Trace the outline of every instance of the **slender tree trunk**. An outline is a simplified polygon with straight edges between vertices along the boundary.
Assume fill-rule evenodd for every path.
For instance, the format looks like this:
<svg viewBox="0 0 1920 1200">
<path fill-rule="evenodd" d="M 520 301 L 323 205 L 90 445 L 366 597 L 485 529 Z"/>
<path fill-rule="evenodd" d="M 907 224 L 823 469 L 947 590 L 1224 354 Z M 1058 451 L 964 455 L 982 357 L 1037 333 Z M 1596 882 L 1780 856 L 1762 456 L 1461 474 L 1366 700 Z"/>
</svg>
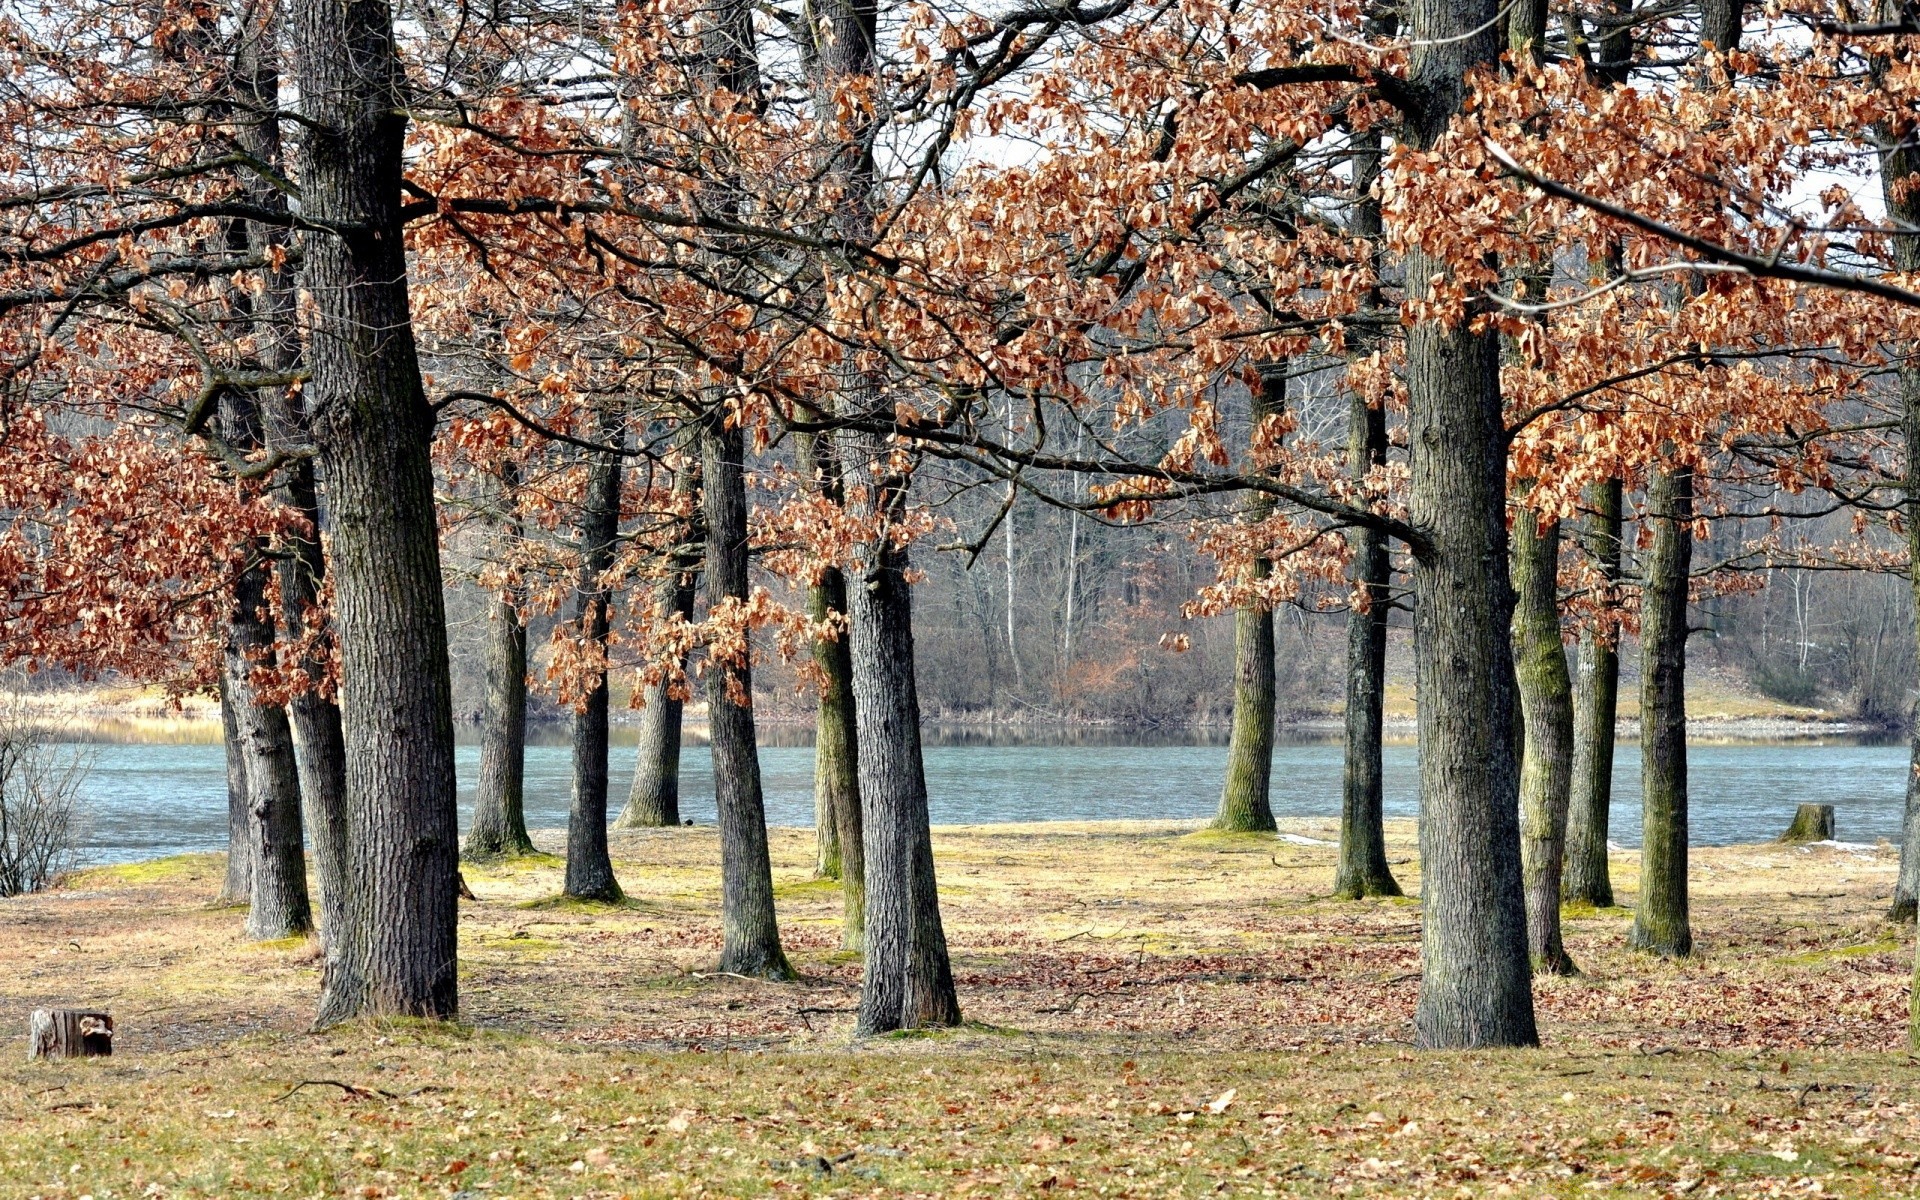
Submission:
<svg viewBox="0 0 1920 1200">
<path fill-rule="evenodd" d="M 1576 969 L 1564 947 L 1560 919 L 1561 892 L 1570 786 L 1574 718 L 1570 679 L 1560 627 L 1557 587 L 1560 534 L 1558 519 L 1541 526 L 1532 510 L 1523 506 L 1515 509 L 1512 534 L 1513 585 L 1516 593 L 1513 638 L 1519 696 L 1526 733 L 1520 779 L 1521 846 L 1527 910 L 1529 951 L 1535 973 L 1570 974 Z"/>
<path fill-rule="evenodd" d="M 303 283 L 313 299 L 310 345 L 312 426 L 327 481 L 345 743 L 345 928 L 329 969 L 317 1019 L 322 1025 L 359 1015 L 453 1016 L 457 1010 L 457 824 L 450 690 L 430 447 L 434 417 L 423 390 L 411 329 L 400 205 L 406 105 L 388 5 L 381 0 L 296 0 L 291 4 L 303 133 L 302 214 L 319 229 L 306 235 Z"/>
<path fill-rule="evenodd" d="M 711 748 L 722 856 L 722 971 L 768 979 L 789 979 L 795 976 L 781 948 L 776 918 L 754 715 L 748 630 L 741 626 L 737 654 L 723 655 L 711 648 L 707 675 Z M 714 411 L 703 434 L 703 492 L 707 531 L 707 581 L 710 619 L 732 609 L 738 616 L 748 597 L 748 512 L 744 473 L 744 440 L 740 426 L 725 427 L 723 413 Z"/>
<path fill-rule="evenodd" d="M 302 935 L 312 929 L 302 817 L 303 781 L 287 707 L 262 702 L 252 680 L 253 669 L 275 662 L 276 623 L 269 604 L 276 578 L 263 542 L 253 549 L 261 556 L 238 576 L 225 651 L 225 690 L 245 768 L 252 875 L 248 935 L 260 941 Z M 283 162 L 278 127 L 278 29 L 271 6 L 244 19 L 235 43 L 233 84 L 238 106 L 235 138 L 258 161 L 276 165 Z M 263 367 L 290 374 L 300 365 L 294 281 L 287 271 L 267 268 L 260 288 L 233 290 L 234 316 L 251 329 Z M 230 388 L 217 402 L 222 435 L 229 445 L 248 451 L 306 440 L 279 415 L 293 393 L 286 384 L 254 392 Z M 264 254 L 287 238 L 285 232 L 255 222 L 235 221 L 227 234 L 234 247 Z M 305 461 L 286 471 L 277 497 L 314 522 L 314 514 L 300 506 L 311 497 L 312 467 Z M 250 198 L 272 210 L 285 211 L 286 196 L 251 172 L 245 184 Z M 319 552 L 310 535 L 292 539 L 290 563 Z M 288 622 L 297 624 L 304 614 L 292 611 Z"/>
<path fill-rule="evenodd" d="M 939 907 L 921 745 L 907 551 L 883 531 L 903 515 L 910 476 L 899 469 L 894 448 L 874 429 L 855 425 L 839 431 L 838 445 L 851 515 L 879 524 L 883 533 L 859 545 L 847 581 L 867 892 L 866 970 L 855 1029 L 862 1035 L 959 1022 L 960 1014 Z M 840 127 L 835 92 L 839 83 L 876 73 L 876 10 L 872 0 L 821 0 L 808 49 L 815 69 L 816 107 L 828 129 Z M 873 124 L 857 116 L 845 137 L 832 142 L 832 169 L 847 197 L 837 215 L 838 232 L 856 244 L 870 244 L 875 232 L 871 207 L 874 185 Z M 877 381 L 850 364 L 835 398 L 836 414 L 849 421 L 883 428 L 892 422 L 893 404 Z"/>
<path fill-rule="evenodd" d="M 581 559 L 574 603 L 575 634 L 593 664 L 585 694 L 572 716 L 572 785 L 563 894 L 573 899 L 617 903 L 623 896 L 611 863 L 608 845 L 609 707 L 606 653 L 610 621 L 610 597 L 605 577 L 612 564 L 620 517 L 622 463 L 618 454 L 593 452 L 578 530 Z M 624 433 L 624 413 L 610 405 L 599 423 L 599 436 L 606 445 L 618 446 Z"/>
<path fill-rule="evenodd" d="M 1584 628 L 1579 638 L 1572 772 L 1563 899 L 1604 908 L 1615 904 L 1607 860 L 1619 675 L 1618 626 L 1610 621 L 1605 629 Z M 1605 579 L 1601 610 L 1609 613 L 1618 605 L 1614 593 L 1620 573 L 1622 485 L 1616 478 L 1590 487 L 1586 496 L 1591 511 L 1583 536 L 1584 551 Z"/>
<path fill-rule="evenodd" d="M 1408 330 L 1407 361 L 1409 443 L 1412 462 L 1410 517 L 1426 540 L 1416 551 L 1413 574 L 1420 752 L 1422 896 L 1422 980 L 1415 1018 L 1415 1040 L 1429 1048 L 1536 1044 L 1519 845 L 1517 777 L 1510 738 L 1514 712 L 1505 504 L 1506 442 L 1499 385 L 1500 347 L 1496 333 L 1475 333 L 1464 319 L 1450 326 L 1424 320 Z M 1410 84 L 1423 101 L 1403 132 L 1417 149 L 1433 147 L 1460 106 L 1467 71 L 1495 63 L 1500 41 L 1494 0 L 1412 0 Z M 1444 265 L 1417 251 L 1407 256 L 1405 273 L 1412 298 L 1419 299 Z"/>
<path fill-rule="evenodd" d="M 247 936 L 254 940 L 275 940 L 305 934 L 313 928 L 304 852 L 298 770 L 290 725 L 285 708 L 260 702 L 251 680 L 252 669 L 273 653 L 274 626 L 265 613 L 271 570 L 258 562 L 245 570 L 236 583 L 235 606 L 224 651 L 225 686 L 245 767 L 248 839 L 252 869 Z"/>
<path fill-rule="evenodd" d="M 816 876 L 842 880 L 844 897 L 843 946 L 858 950 L 864 938 L 864 855 L 862 850 L 855 718 L 853 708 L 845 575 L 839 568 L 828 568 L 809 591 L 809 614 L 816 623 L 832 622 L 839 632 L 833 640 L 815 640 L 812 646 L 813 662 L 823 684 L 817 705 L 815 752 Z M 828 501 L 843 506 L 846 498 L 830 440 L 802 432 L 796 439 L 800 463 L 811 472 L 813 487 Z"/>
<path fill-rule="evenodd" d="M 626 805 L 615 822 L 616 828 L 679 826 L 681 819 L 679 804 L 679 777 L 683 730 L 683 702 L 665 677 L 646 687 L 639 731 L 635 771 Z M 689 620 L 694 616 L 702 526 L 697 510 L 675 527 L 676 546 L 668 556 L 668 575 L 659 585 L 655 606 L 661 615 Z M 694 429 L 683 444 L 683 459 L 674 482 L 675 496 L 690 509 L 697 503 L 698 469 L 698 430 Z"/>
<path fill-rule="evenodd" d="M 473 819 L 463 856 L 478 859 L 529 854 L 535 851 L 524 818 L 524 780 L 527 710 L 527 632 L 512 596 L 496 596 L 489 611 L 485 666 L 487 692 L 482 717 L 480 769 Z"/>
<path fill-rule="evenodd" d="M 1907 475 L 1904 484 L 1903 509 L 1909 553 L 1910 593 L 1916 628 L 1920 628 L 1920 362 L 1905 356 L 1898 365 L 1903 415 L 1902 423 Z M 1920 700 L 1911 711 L 1910 765 L 1906 785 L 1900 864 L 1888 917 L 1895 922 L 1915 922 L 1916 897 L 1920 897 Z M 1899 229 L 1920 229 L 1920 196 L 1913 188 L 1920 175 L 1920 150 L 1912 144 L 1912 135 L 1881 131 L 1880 167 L 1883 198 L 1890 221 Z M 1891 237 L 1894 266 L 1903 273 L 1920 273 L 1920 234 L 1906 233 Z M 1896 6 L 1882 3 L 1883 19 L 1896 20 L 1901 16 Z M 1915 1044 L 1920 1047 L 1920 1009 L 1916 1009 Z"/>
<path fill-rule="evenodd" d="M 1391 561 L 1385 537 L 1377 530 L 1356 528 L 1348 533 L 1353 556 L 1353 592 L 1368 602 L 1350 609 L 1348 619 L 1348 674 L 1345 711 L 1345 756 L 1339 860 L 1333 892 L 1337 897 L 1355 899 L 1375 895 L 1397 896 L 1403 894 L 1386 861 L 1383 820 L 1383 739 L 1387 633 L 1390 605 Z M 1384 155 L 1384 134 L 1377 129 L 1358 139 L 1349 159 L 1352 165 L 1350 233 L 1371 241 L 1373 266 L 1379 270 L 1383 225 L 1379 199 L 1372 193 Z M 1349 435 L 1349 471 L 1356 482 L 1364 482 L 1373 469 L 1385 465 L 1388 446 L 1385 412 L 1356 395 L 1350 398 Z M 1394 19 L 1376 17 L 1369 22 L 1376 32 L 1390 36 Z M 1369 298 L 1376 307 L 1382 299 L 1376 287 Z"/>
<path fill-rule="evenodd" d="M 1693 505 L 1691 470 L 1684 467 L 1654 469 L 1649 490 L 1648 506 L 1653 542 L 1645 563 L 1645 589 L 1641 615 L 1643 844 L 1639 902 L 1629 940 L 1629 947 L 1666 957 L 1686 957 L 1692 950 L 1688 896 L 1688 799 L 1685 692 L 1688 587 L 1691 562 Z"/>
<path fill-rule="evenodd" d="M 1234 832 L 1271 832 L 1277 827 L 1269 802 L 1276 702 L 1274 622 L 1270 604 L 1259 597 L 1240 604 L 1235 615 L 1234 713 L 1223 792 L 1214 828 Z M 1251 398 L 1251 442 L 1259 446 L 1262 426 L 1285 411 L 1287 364 L 1284 360 L 1261 366 L 1259 382 Z M 1272 515 L 1274 504 L 1269 494 L 1255 492 L 1245 504 L 1245 520 L 1255 525 Z M 1247 567 L 1242 581 L 1256 584 L 1271 576 L 1271 562 L 1260 556 Z"/>
<path fill-rule="evenodd" d="M 251 874 L 252 855 L 249 828 L 249 807 L 245 760 L 233 705 L 228 697 L 224 673 L 220 681 L 220 705 L 223 729 L 228 807 L 228 850 L 223 885 L 213 904 L 220 907 L 236 907 L 249 904 L 252 889 Z"/>
<path fill-rule="evenodd" d="M 841 627 L 833 641 L 817 640 L 813 646 L 814 661 L 825 682 L 817 706 L 815 749 L 815 811 L 830 823 L 833 836 L 820 838 L 821 875 L 841 880 L 843 887 L 842 948 L 857 950 L 864 946 L 865 914 L 865 867 L 858 772 L 857 724 L 852 693 L 852 655 L 846 622 L 847 602 L 845 577 L 838 568 L 830 568 L 810 592 L 810 614 L 817 623 L 832 619 Z"/>
<path fill-rule="evenodd" d="M 1352 549 L 1354 594 L 1366 597 L 1367 607 L 1351 607 L 1347 620 L 1347 681 L 1345 719 L 1345 753 L 1339 859 L 1333 895 L 1348 899 L 1403 894 L 1386 859 L 1383 819 L 1383 741 L 1386 643 L 1391 569 L 1385 536 L 1374 529 L 1356 528 L 1348 534 Z M 1371 467 L 1385 463 L 1387 443 L 1384 413 L 1357 394 L 1350 399 L 1349 466 L 1356 479 L 1364 479 Z"/>
</svg>

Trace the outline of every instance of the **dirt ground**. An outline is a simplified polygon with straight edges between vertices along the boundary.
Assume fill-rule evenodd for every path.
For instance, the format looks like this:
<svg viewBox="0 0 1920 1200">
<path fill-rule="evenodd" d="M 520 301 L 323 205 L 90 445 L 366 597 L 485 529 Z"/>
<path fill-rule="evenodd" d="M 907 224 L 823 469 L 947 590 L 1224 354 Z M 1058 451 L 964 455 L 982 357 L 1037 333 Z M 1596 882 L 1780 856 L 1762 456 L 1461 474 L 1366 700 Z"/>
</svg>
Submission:
<svg viewBox="0 0 1920 1200">
<path fill-rule="evenodd" d="M 22 1035 L 28 1009 L 58 1005 L 110 1008 L 119 1029 L 111 1062 L 12 1065 L 0 1071 L 0 1196 L 455 1195 L 1039 1194 L 1774 1195 L 1920 1193 L 1920 1065 L 1904 1051 L 1913 934 L 1880 919 L 1897 863 L 1891 847 L 1745 846 L 1694 851 L 1695 958 L 1675 965 L 1626 952 L 1627 909 L 1567 913 L 1567 944 L 1582 974 L 1536 982 L 1540 1052 L 1416 1054 L 1406 1042 L 1417 991 L 1419 908 L 1413 900 L 1331 901 L 1333 824 L 1306 820 L 1268 837 L 1218 835 L 1179 823 L 1063 823 L 937 829 L 935 857 L 965 1026 L 936 1034 L 851 1042 L 859 961 L 838 948 L 838 885 L 811 880 L 811 831 L 772 833 L 782 935 L 801 982 L 771 985 L 708 973 L 718 949 L 716 835 L 699 827 L 615 834 L 614 861 L 631 901 L 620 908 L 559 903 L 560 861 L 547 856 L 465 871 L 477 899 L 462 905 L 460 1026 L 393 1024 L 308 1033 L 318 969 L 309 943 L 248 945 L 238 911 L 210 909 L 221 860 L 202 855 L 86 872 L 51 893 L 0 902 L 0 1005 Z M 1419 889 L 1410 822 L 1390 825 L 1390 859 L 1409 893 Z M 1636 856 L 1613 857 L 1615 889 L 1631 902 Z"/>
</svg>

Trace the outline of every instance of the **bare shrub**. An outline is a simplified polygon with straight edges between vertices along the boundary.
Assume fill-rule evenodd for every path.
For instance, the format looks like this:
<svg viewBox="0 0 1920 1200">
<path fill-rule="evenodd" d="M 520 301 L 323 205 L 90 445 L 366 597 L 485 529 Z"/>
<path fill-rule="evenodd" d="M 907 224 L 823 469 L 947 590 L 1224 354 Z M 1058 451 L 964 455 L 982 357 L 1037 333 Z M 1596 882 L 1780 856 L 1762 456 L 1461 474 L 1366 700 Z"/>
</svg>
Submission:
<svg viewBox="0 0 1920 1200">
<path fill-rule="evenodd" d="M 79 793 L 92 760 L 77 746 L 57 744 L 17 695 L 0 699 L 0 898 L 41 890 L 74 862 L 83 835 Z"/>
</svg>

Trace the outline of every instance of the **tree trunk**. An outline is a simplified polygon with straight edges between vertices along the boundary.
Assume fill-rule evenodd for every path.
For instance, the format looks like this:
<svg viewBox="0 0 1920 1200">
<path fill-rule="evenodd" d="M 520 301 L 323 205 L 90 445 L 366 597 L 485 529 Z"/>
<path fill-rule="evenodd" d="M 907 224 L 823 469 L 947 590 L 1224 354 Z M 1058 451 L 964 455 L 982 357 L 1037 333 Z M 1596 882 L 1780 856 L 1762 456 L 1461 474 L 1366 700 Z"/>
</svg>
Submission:
<svg viewBox="0 0 1920 1200">
<path fill-rule="evenodd" d="M 305 934 L 312 929 L 302 831 L 299 780 L 292 735 L 285 708 L 260 702 L 251 678 L 253 668 L 271 659 L 275 631 L 266 610 L 270 570 L 262 561 L 249 565 L 236 580 L 233 612 L 224 649 L 224 691 L 232 714 L 244 768 L 251 881 L 247 936 L 254 940 L 273 940 Z"/>
<path fill-rule="evenodd" d="M 668 680 L 664 679 L 647 686 L 637 742 L 636 767 L 627 802 L 615 822 L 615 828 L 674 827 L 681 823 L 678 786 L 683 726 L 683 702 L 672 694 Z"/>
<path fill-rule="evenodd" d="M 1506 442 L 1499 385 L 1500 349 L 1497 334 L 1472 332 L 1469 315 L 1455 325 L 1419 322 L 1407 332 L 1408 439 L 1412 458 L 1410 518 L 1425 537 L 1413 567 L 1420 754 L 1422 897 L 1422 982 L 1414 1022 L 1417 1043 L 1432 1048 L 1537 1044 L 1528 958 L 1511 731 L 1514 713 L 1505 504 Z M 1424 101 L 1404 131 L 1417 148 L 1433 147 L 1460 106 L 1467 71 L 1495 63 L 1500 43 L 1494 0 L 1413 0 L 1410 10 L 1413 45 L 1408 81 Z M 1407 291 L 1418 300 L 1444 265 L 1417 251 L 1406 256 Z"/>
<path fill-rule="evenodd" d="M 678 788 L 683 729 L 683 703 L 665 678 L 647 686 L 642 709 L 635 770 L 627 802 L 615 823 L 617 828 L 678 826 L 681 822 Z M 656 604 L 661 615 L 690 620 L 694 614 L 702 525 L 697 510 L 675 526 L 676 546 L 668 553 L 668 575 L 659 585 Z M 674 494 L 682 504 L 694 507 L 698 482 L 698 428 L 694 428 L 683 442 L 683 457 L 674 482 Z"/>
<path fill-rule="evenodd" d="M 1920 628 L 1920 365 L 1911 356 L 1900 358 L 1899 382 L 1902 405 L 1902 425 L 1907 474 L 1904 483 L 1903 510 L 1908 546 L 1910 595 L 1917 628 Z M 1916 897 L 1920 897 L 1920 701 L 1916 701 L 1911 714 L 1910 765 L 1906 786 L 1899 869 L 1888 919 L 1912 924 L 1916 917 Z M 1911 136 L 1884 135 L 1880 161 L 1883 198 L 1890 221 L 1899 229 L 1920 229 L 1920 193 L 1913 187 L 1920 172 L 1920 149 L 1912 144 Z M 1920 234 L 1903 233 L 1890 238 L 1895 267 L 1905 273 L 1920 272 Z M 1883 4 L 1888 20 L 1899 18 L 1898 10 Z M 1916 1016 L 1915 1045 L 1920 1047 L 1920 1018 Z"/>
<path fill-rule="evenodd" d="M 572 718 L 572 786 L 563 895 L 579 900 L 618 903 L 623 895 L 613 871 L 608 844 L 609 704 L 606 653 L 610 623 L 610 596 L 605 576 L 612 565 L 620 518 L 622 470 L 619 454 L 594 452 L 591 459 L 578 532 L 581 558 L 574 602 L 575 633 L 591 666 L 587 689 Z M 610 405 L 599 421 L 599 436 L 606 445 L 618 446 L 624 434 L 624 413 Z"/>
<path fill-rule="evenodd" d="M 1347 623 L 1347 681 L 1345 719 L 1345 758 L 1339 857 L 1333 895 L 1348 899 L 1403 894 L 1386 860 L 1383 821 L 1383 729 L 1386 646 L 1390 600 L 1391 567 L 1385 536 L 1376 530 L 1355 527 L 1348 535 L 1352 549 L 1354 594 L 1367 598 L 1366 608 L 1350 607 Z M 1387 446 L 1384 412 L 1357 394 L 1350 399 L 1349 456 L 1353 477 L 1363 480 L 1372 467 L 1384 463 Z"/>
<path fill-rule="evenodd" d="M 359 1015 L 453 1016 L 457 1010 L 457 818 L 449 676 L 430 445 L 435 418 L 423 391 L 411 328 L 400 204 L 406 116 L 390 11 L 384 0 L 297 0 L 291 5 L 303 128 L 302 213 L 325 232 L 308 233 L 302 273 L 313 302 L 309 348 L 312 426 L 328 486 L 345 743 L 345 924 L 337 961 L 331 961 L 317 1020 L 323 1025 Z"/>
<path fill-rule="evenodd" d="M 1643 846 L 1639 900 L 1628 946 L 1665 957 L 1685 957 L 1692 947 L 1688 905 L 1688 817 L 1686 716 L 1684 687 L 1689 579 L 1692 545 L 1692 473 L 1687 467 L 1655 468 L 1648 491 L 1648 519 L 1653 526 L 1652 545 L 1644 566 L 1645 584 L 1641 618 Z"/>
<path fill-rule="evenodd" d="M 1521 847 L 1527 912 L 1529 953 L 1536 974 L 1573 974 L 1575 968 L 1563 945 L 1560 915 L 1561 891 L 1570 785 L 1574 717 L 1570 678 L 1560 628 L 1557 585 L 1560 533 L 1558 519 L 1541 526 L 1531 508 L 1515 508 L 1512 557 L 1516 605 L 1513 620 L 1513 642 L 1520 704 L 1526 733 L 1520 778 Z"/>
<path fill-rule="evenodd" d="M 737 654 L 724 654 L 712 647 L 707 675 L 711 748 L 722 856 L 722 953 L 718 970 L 767 979 L 789 979 L 795 976 L 781 948 L 775 910 L 754 715 L 748 630 L 738 628 Z M 703 496 L 707 530 L 707 582 L 710 617 L 745 619 L 742 610 L 748 597 L 748 512 L 744 474 L 744 440 L 740 426 L 725 427 L 723 411 L 716 407 L 703 434 Z"/>
<path fill-rule="evenodd" d="M 864 946 L 865 914 L 865 863 L 858 770 L 857 724 L 852 691 L 852 661 L 849 631 L 846 626 L 847 599 L 844 573 L 831 567 L 810 591 L 810 615 L 817 623 L 832 618 L 840 625 L 835 639 L 814 641 L 813 658 L 825 681 L 817 707 L 815 750 L 815 787 L 816 813 L 825 817 L 833 833 L 820 838 L 821 875 L 841 879 L 843 895 L 842 947 L 857 951 Z"/>
<path fill-rule="evenodd" d="M 221 889 L 214 902 L 217 907 L 237 907 L 249 904 L 251 893 L 251 841 L 249 833 L 249 808 L 244 756 L 233 706 L 228 696 L 223 671 L 220 683 L 220 700 L 225 756 L 228 817 L 228 849 L 225 875 Z"/>
<path fill-rule="evenodd" d="M 494 598 L 489 615 L 485 665 L 487 693 L 482 718 L 479 777 L 472 823 L 463 856 L 475 859 L 530 854 L 535 850 L 524 819 L 524 786 L 527 683 L 527 632 L 511 593 Z"/>
<path fill-rule="evenodd" d="M 1584 628 L 1579 637 L 1572 772 L 1563 899 L 1604 908 L 1615 904 L 1609 875 L 1608 844 L 1619 674 L 1618 625 L 1610 622 L 1605 629 Z M 1620 574 L 1622 486 L 1616 478 L 1590 487 L 1586 493 L 1590 512 L 1582 540 L 1584 551 L 1606 580 L 1599 604 L 1609 614 L 1618 606 L 1614 592 Z"/>
<path fill-rule="evenodd" d="M 1276 711 L 1275 646 L 1272 607 L 1262 598 L 1251 598 L 1239 606 L 1235 615 L 1234 714 L 1223 794 L 1213 828 L 1235 832 L 1270 832 L 1277 828 L 1270 804 L 1270 784 Z M 1287 362 L 1262 364 L 1258 383 L 1250 399 L 1250 440 L 1258 446 L 1262 426 L 1285 411 Z M 1268 493 L 1254 492 L 1245 504 L 1245 520 L 1252 525 L 1271 516 L 1275 504 Z M 1259 556 L 1245 570 L 1243 582 L 1257 583 L 1271 577 L 1271 561 Z"/>
<path fill-rule="evenodd" d="M 1787 844 L 1816 842 L 1832 840 L 1835 835 L 1835 806 L 1830 804 L 1799 804 L 1788 828 L 1778 840 Z"/>
</svg>

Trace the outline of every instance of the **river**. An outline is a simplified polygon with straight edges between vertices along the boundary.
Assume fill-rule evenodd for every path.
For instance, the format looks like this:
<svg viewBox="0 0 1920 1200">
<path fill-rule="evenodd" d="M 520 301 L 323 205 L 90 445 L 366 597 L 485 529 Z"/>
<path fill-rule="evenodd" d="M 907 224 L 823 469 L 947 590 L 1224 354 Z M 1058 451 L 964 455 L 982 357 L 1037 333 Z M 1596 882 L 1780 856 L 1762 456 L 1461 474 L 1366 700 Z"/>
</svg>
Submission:
<svg viewBox="0 0 1920 1200">
<path fill-rule="evenodd" d="M 928 731 L 925 755 L 932 819 L 937 824 L 1064 820 L 1200 818 L 1213 813 L 1224 773 L 1226 749 L 1219 732 L 1160 735 L 1078 730 L 988 732 L 967 728 Z M 1696 844 L 1755 842 L 1778 836 L 1799 802 L 1832 803 L 1837 808 L 1837 838 L 1858 843 L 1897 837 L 1907 760 L 1904 744 L 1864 744 L 1842 740 L 1694 745 L 1690 755 L 1692 831 Z M 84 861 L 104 863 L 223 848 L 225 824 L 224 757 L 212 736 L 163 743 L 110 732 L 93 734 L 80 750 L 94 760 L 85 785 L 88 832 Z M 1339 813 L 1342 749 L 1335 739 L 1291 739 L 1276 749 L 1271 793 L 1275 812 L 1281 817 L 1327 817 Z M 806 732 L 770 728 L 760 752 L 768 820 L 773 825 L 812 825 L 812 750 Z M 530 827 L 563 827 L 569 802 L 569 755 L 562 727 L 535 729 L 528 752 L 525 806 Z M 1633 847 L 1639 838 L 1639 746 L 1628 742 L 1616 755 L 1612 838 Z M 702 824 L 714 821 L 711 763 L 706 746 L 689 744 L 682 755 L 682 816 Z M 1388 817 L 1416 816 L 1416 755 L 1412 744 L 1390 744 L 1385 751 L 1385 807 Z M 465 729 L 457 754 L 463 831 L 470 814 L 479 750 Z M 616 729 L 612 775 L 613 809 L 624 801 L 632 770 L 633 732 Z"/>
</svg>

